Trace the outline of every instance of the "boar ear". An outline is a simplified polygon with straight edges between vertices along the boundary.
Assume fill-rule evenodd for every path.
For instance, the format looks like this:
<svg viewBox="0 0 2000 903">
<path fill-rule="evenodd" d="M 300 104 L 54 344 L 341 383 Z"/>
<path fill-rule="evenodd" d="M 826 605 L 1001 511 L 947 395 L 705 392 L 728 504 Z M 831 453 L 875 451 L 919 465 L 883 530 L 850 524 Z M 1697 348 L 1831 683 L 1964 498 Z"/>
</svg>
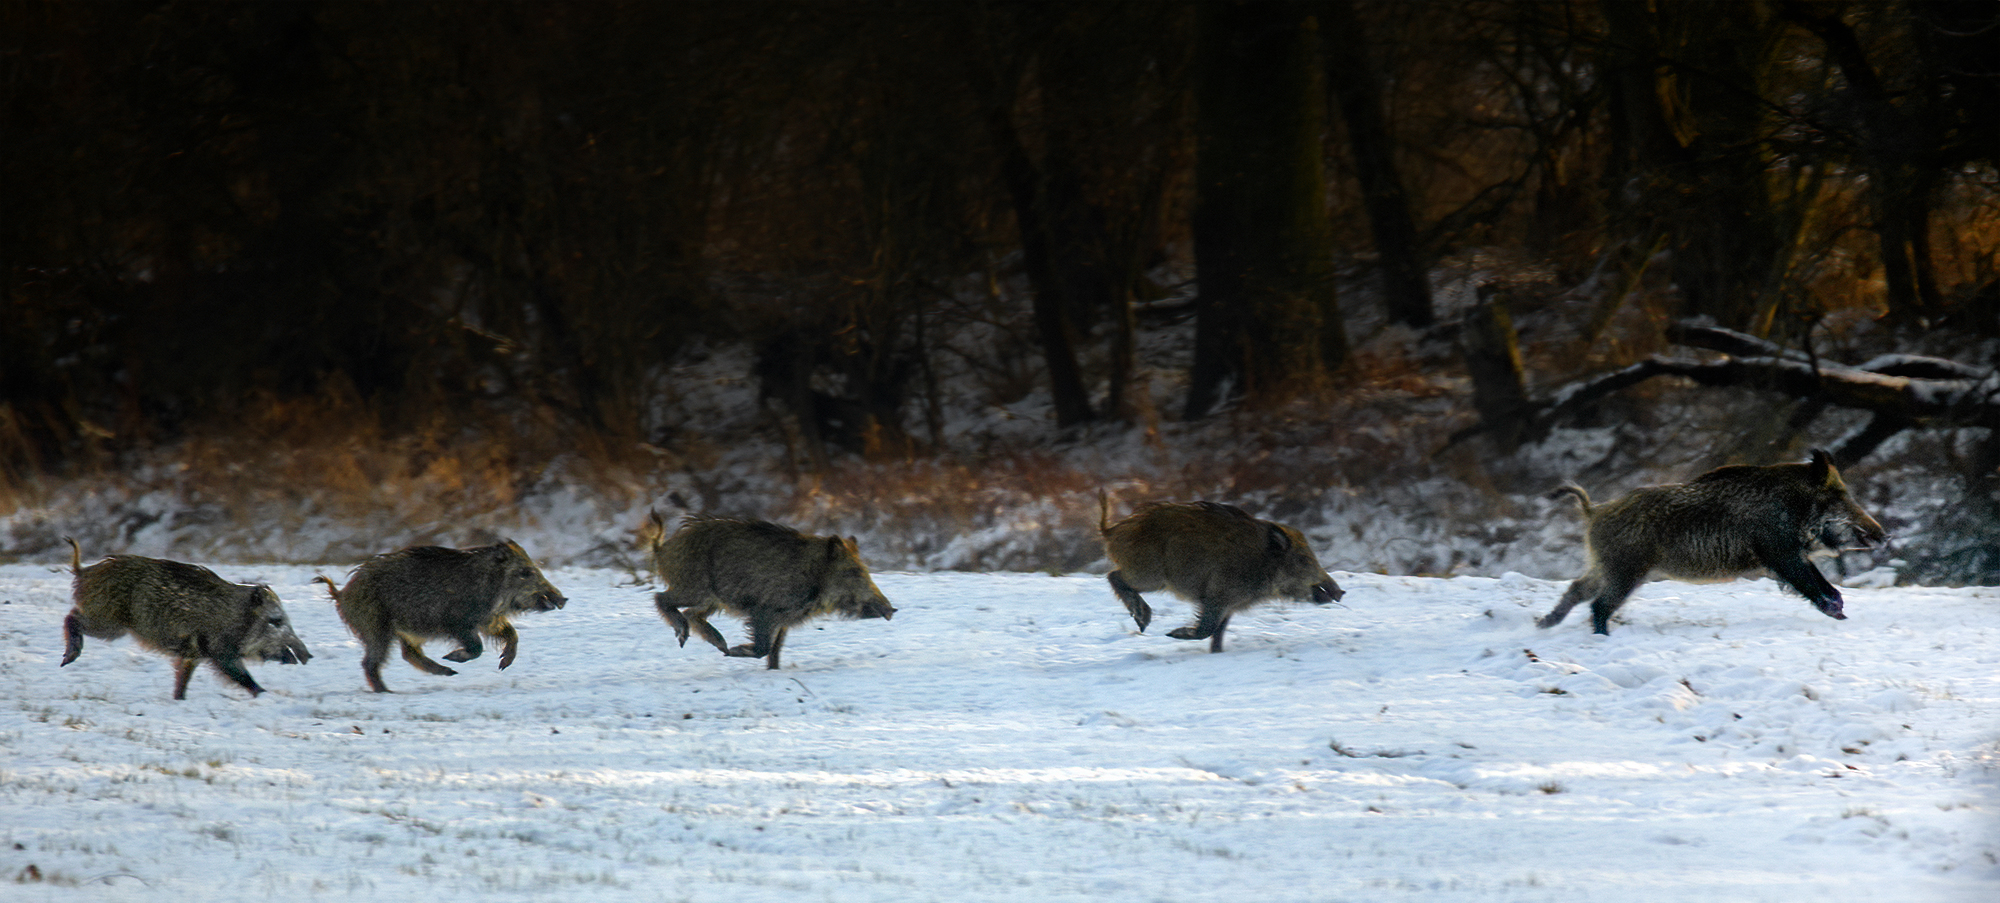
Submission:
<svg viewBox="0 0 2000 903">
<path fill-rule="evenodd" d="M 1288 552 L 1292 546 L 1291 540 L 1281 525 L 1266 522 L 1267 540 L 1267 551 L 1273 555 L 1282 555 Z"/>
<path fill-rule="evenodd" d="M 1812 451 L 1810 462 L 1812 468 L 1811 475 L 1814 482 L 1826 487 L 1836 487 L 1841 485 L 1841 479 L 1837 471 L 1834 467 L 1831 454 L 1824 449 L 1817 448 Z"/>
<path fill-rule="evenodd" d="M 657 530 L 664 532 L 664 522 L 656 508 L 649 508 L 649 515 L 648 522 Z"/>
</svg>

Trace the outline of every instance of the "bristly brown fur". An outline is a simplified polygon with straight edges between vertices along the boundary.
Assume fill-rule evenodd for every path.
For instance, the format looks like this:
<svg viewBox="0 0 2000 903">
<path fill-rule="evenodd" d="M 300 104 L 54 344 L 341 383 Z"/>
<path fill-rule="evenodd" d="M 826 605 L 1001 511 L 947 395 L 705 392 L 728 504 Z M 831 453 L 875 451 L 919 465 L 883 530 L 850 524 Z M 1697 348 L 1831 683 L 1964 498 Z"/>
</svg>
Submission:
<svg viewBox="0 0 2000 903">
<path fill-rule="evenodd" d="M 1144 505 L 1124 520 L 1100 528 L 1108 555 L 1115 569 L 1106 578 L 1142 633 L 1152 620 L 1152 610 L 1140 593 L 1166 589 L 1196 605 L 1196 622 L 1168 632 L 1176 639 L 1210 639 L 1210 652 L 1220 652 L 1230 617 L 1236 612 L 1272 598 L 1306 598 L 1321 604 L 1338 600 L 1344 593 L 1320 565 L 1303 536 L 1290 527 L 1254 518 L 1234 506 L 1205 501 L 1186 503 L 1161 502 Z"/>
<path fill-rule="evenodd" d="M 1809 463 L 1720 467 L 1683 484 L 1644 487 L 1612 502 L 1594 507 L 1580 488 L 1565 487 L 1557 493 L 1573 493 L 1585 503 L 1589 566 L 1537 626 L 1548 628 L 1560 623 L 1574 606 L 1590 600 L 1594 632 L 1608 634 L 1610 619 L 1640 584 L 1653 575 L 1700 581 L 1733 578 L 1766 569 L 1832 619 L 1845 619 L 1841 595 L 1809 560 L 1819 548 L 1868 547 L 1887 538 L 1879 523 L 1857 506 L 1826 451 L 1815 450 Z"/>
<path fill-rule="evenodd" d="M 375 556 L 354 569 L 346 586 L 336 590 L 333 581 L 321 576 L 343 621 L 364 646 L 362 669 L 372 691 L 389 692 L 380 672 L 392 643 L 400 646 L 403 659 L 424 672 L 445 677 L 458 672 L 430 659 L 421 649 L 425 639 L 446 638 L 458 640 L 460 648 L 443 656 L 448 661 L 465 663 L 484 654 L 482 635 L 496 638 L 503 644 L 498 666 L 503 670 L 512 664 L 518 650 L 518 634 L 507 617 L 513 613 L 561 609 L 567 600 L 544 576 L 519 544 L 509 541 L 465 550 L 430 546 L 410 548 Z"/>
<path fill-rule="evenodd" d="M 202 567 L 182 562 L 128 555 L 110 557 L 82 568 L 80 546 L 72 538 L 73 607 L 64 620 L 65 652 L 60 664 L 66 666 L 79 657 L 85 636 L 109 642 L 130 633 L 145 647 L 176 659 L 173 699 L 183 699 L 194 667 L 206 659 L 221 674 L 256 696 L 264 691 L 244 668 L 244 660 L 304 663 L 312 656 L 294 632 L 280 600 L 268 586 L 234 584 Z"/>
<path fill-rule="evenodd" d="M 670 537 L 655 511 L 641 530 L 641 539 L 668 589 L 655 595 L 657 609 L 683 647 L 691 634 L 698 635 L 728 656 L 765 658 L 768 669 L 779 668 L 781 650 L 789 629 L 821 615 L 890 619 L 896 611 L 872 581 L 853 537 L 819 537 L 771 522 L 697 514 L 688 516 Z M 731 647 L 707 620 L 717 609 L 742 617 L 751 629 L 752 642 Z"/>
</svg>

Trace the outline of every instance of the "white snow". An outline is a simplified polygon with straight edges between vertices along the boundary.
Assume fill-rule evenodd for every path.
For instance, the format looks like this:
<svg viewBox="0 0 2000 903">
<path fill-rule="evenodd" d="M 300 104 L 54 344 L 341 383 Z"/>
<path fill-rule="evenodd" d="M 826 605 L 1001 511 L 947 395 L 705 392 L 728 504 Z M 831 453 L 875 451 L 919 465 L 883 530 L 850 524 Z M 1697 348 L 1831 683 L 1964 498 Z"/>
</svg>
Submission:
<svg viewBox="0 0 2000 903">
<path fill-rule="evenodd" d="M 1138 636 L 1100 576 L 877 574 L 899 611 L 894 621 L 818 622 L 794 632 L 781 672 L 698 645 L 678 649 L 649 602 L 653 588 L 612 570 L 551 569 L 570 602 L 564 611 L 520 617 L 521 657 L 502 673 L 492 652 L 444 678 L 390 662 L 391 696 L 365 693 L 356 648 L 311 576 L 343 568 L 219 564 L 228 578 L 273 583 L 316 657 L 306 666 L 252 665 L 268 692 L 256 700 L 203 670 L 183 703 L 170 701 L 171 663 L 132 644 L 88 641 L 75 664 L 58 669 L 70 578 L 56 566 L 0 566 L 0 898 L 12 901 L 222 900 L 1163 901 L 1988 901 L 2000 899 L 2000 589 L 1849 588 L 1846 621 L 1827 620 L 1768 581 L 1642 587 L 1609 638 L 1592 637 L 1583 614 L 1547 632 L 1532 626 L 1563 585 L 1516 575 L 1435 579 L 1335 572 L 1348 594 L 1341 606 L 1273 605 L 1237 617 L 1223 654 L 1164 636 L 1187 607 L 1161 594 L 1153 632 Z"/>
</svg>

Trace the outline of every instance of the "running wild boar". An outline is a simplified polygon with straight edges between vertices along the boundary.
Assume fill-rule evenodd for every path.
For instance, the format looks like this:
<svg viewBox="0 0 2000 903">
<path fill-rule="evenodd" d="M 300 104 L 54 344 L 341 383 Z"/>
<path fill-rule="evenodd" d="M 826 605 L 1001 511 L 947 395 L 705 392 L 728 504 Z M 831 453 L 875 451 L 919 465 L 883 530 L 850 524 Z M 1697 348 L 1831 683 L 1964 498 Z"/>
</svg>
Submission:
<svg viewBox="0 0 2000 903">
<path fill-rule="evenodd" d="M 443 656 L 448 661 L 463 663 L 483 654 L 482 634 L 502 641 L 499 669 L 512 665 L 518 648 L 518 634 L 509 621 L 510 614 L 561 609 L 568 600 L 550 584 L 522 548 L 511 540 L 493 545 L 462 550 L 431 546 L 409 548 L 372 557 L 354 569 L 346 586 L 338 589 L 330 579 L 319 577 L 335 600 L 339 615 L 365 648 L 361 669 L 374 692 L 389 692 L 380 675 L 392 640 L 400 643 L 402 658 L 421 671 L 442 677 L 458 672 L 430 659 L 421 651 L 424 641 L 434 638 L 455 639 L 461 647 Z"/>
<path fill-rule="evenodd" d="M 1738 465 L 1715 469 L 1687 483 L 1642 487 L 1615 501 L 1594 507 L 1582 488 L 1568 484 L 1555 492 L 1577 497 L 1587 520 L 1587 568 L 1537 626 L 1547 629 L 1561 622 L 1575 605 L 1590 600 L 1594 632 L 1607 635 L 1612 616 L 1650 575 L 1694 582 L 1724 581 L 1766 569 L 1828 617 L 1844 619 L 1842 596 L 1808 559 L 1812 555 L 1868 548 L 1887 539 L 1883 528 L 1853 501 L 1826 451 L 1815 449 L 1809 462 L 1761 466 Z"/>
<path fill-rule="evenodd" d="M 780 652 L 790 629 L 816 616 L 833 615 L 856 619 L 890 619 L 896 611 L 873 582 L 853 538 L 815 536 L 765 521 L 692 514 L 670 536 L 656 511 L 641 529 L 641 542 L 649 550 L 656 571 L 669 588 L 655 596 L 656 606 L 683 647 L 692 631 L 730 657 L 764 658 L 768 669 L 780 668 Z M 731 647 L 707 619 L 717 608 L 746 620 L 752 642 Z"/>
<path fill-rule="evenodd" d="M 293 664 L 308 662 L 312 655 L 294 632 L 278 596 L 267 586 L 230 583 L 203 566 L 138 556 L 111 556 L 86 568 L 81 566 L 80 545 L 66 537 L 72 548 L 73 607 L 64 620 L 65 653 L 59 665 L 66 666 L 79 657 L 84 636 L 111 642 L 130 632 L 142 646 L 175 658 L 174 700 L 183 700 L 193 669 L 204 659 L 218 672 L 248 691 L 253 698 L 264 691 L 244 668 L 245 659 Z"/>
<path fill-rule="evenodd" d="M 1293 528 L 1252 517 L 1234 506 L 1208 502 L 1150 504 L 1116 524 L 1108 524 L 1108 500 L 1100 498 L 1100 529 L 1113 570 L 1106 578 L 1143 633 L 1152 619 L 1152 610 L 1139 593 L 1165 589 L 1196 606 L 1196 621 L 1168 632 L 1171 638 L 1191 640 L 1208 639 L 1210 652 L 1222 652 L 1224 634 L 1232 614 L 1275 597 L 1305 599 L 1321 605 L 1339 600 L 1345 594 L 1320 564 L 1301 534 Z"/>
</svg>

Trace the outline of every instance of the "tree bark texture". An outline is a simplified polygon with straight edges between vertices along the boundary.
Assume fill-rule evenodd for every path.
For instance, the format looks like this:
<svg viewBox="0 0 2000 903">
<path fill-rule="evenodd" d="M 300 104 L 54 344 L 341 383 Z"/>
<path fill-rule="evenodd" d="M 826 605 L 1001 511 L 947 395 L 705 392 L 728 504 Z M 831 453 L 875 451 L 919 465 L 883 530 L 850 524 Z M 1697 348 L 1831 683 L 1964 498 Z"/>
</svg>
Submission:
<svg viewBox="0 0 2000 903">
<path fill-rule="evenodd" d="M 1325 39 L 1331 87 L 1338 101 L 1377 252 L 1385 300 L 1391 320 L 1418 329 L 1435 323 L 1425 254 L 1394 159 L 1394 145 L 1381 104 L 1385 91 L 1369 58 L 1369 38 L 1351 0 L 1327 0 L 1315 7 Z"/>
<path fill-rule="evenodd" d="M 1207 415 L 1230 391 L 1254 404 L 1272 402 L 1301 386 L 1313 384 L 1346 358 L 1347 344 L 1334 293 L 1321 156 L 1322 99 L 1315 67 L 1318 38 L 1304 4 L 1292 2 L 1231 3 L 1204 6 L 1199 24 L 1196 201 L 1193 228 L 1199 289 L 1196 348 L 1186 415 L 1191 420 Z"/>
</svg>

